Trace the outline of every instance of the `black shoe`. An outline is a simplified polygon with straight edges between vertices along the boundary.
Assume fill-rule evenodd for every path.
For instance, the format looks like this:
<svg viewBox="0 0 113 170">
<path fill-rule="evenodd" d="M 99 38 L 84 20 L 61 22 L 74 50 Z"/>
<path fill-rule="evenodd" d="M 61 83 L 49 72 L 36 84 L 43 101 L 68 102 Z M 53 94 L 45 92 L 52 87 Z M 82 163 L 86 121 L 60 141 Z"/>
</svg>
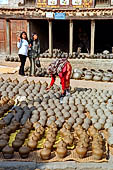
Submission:
<svg viewBox="0 0 113 170">
<path fill-rule="evenodd" d="M 66 96 L 70 96 L 70 90 L 68 88 L 66 91 Z"/>
<path fill-rule="evenodd" d="M 25 76 L 25 74 L 23 73 L 18 73 L 20 74 L 18 75 Z"/>
<path fill-rule="evenodd" d="M 66 93 L 64 91 L 64 94 L 61 94 L 60 98 L 60 102 L 62 105 L 63 101 L 64 96 L 65 98 Z"/>
</svg>

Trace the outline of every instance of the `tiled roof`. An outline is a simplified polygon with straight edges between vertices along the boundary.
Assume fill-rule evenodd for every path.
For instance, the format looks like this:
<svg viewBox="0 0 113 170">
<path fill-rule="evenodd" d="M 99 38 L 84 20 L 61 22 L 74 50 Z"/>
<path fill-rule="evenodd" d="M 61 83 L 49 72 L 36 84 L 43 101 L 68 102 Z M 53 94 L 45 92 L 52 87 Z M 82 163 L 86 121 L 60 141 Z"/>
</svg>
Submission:
<svg viewBox="0 0 113 170">
<path fill-rule="evenodd" d="M 18 17 L 22 16 L 26 17 L 30 18 L 28 17 L 39 18 L 45 18 L 46 14 L 46 12 L 54 12 L 52 13 L 58 12 L 62 12 L 60 13 L 64 12 L 66 13 L 66 17 L 67 19 L 70 18 L 100 18 L 98 17 L 103 18 L 112 18 L 113 16 L 113 8 L 86 8 L 88 9 L 84 8 L 82 8 L 76 9 L 78 8 L 64 9 L 46 8 L 42 8 L 26 7 L 27 8 L 21 7 L 22 8 L 18 7 L 20 8 L 0 8 L 0 16 L 5 17 L 9 16 L 14 17 L 12 16 Z"/>
</svg>

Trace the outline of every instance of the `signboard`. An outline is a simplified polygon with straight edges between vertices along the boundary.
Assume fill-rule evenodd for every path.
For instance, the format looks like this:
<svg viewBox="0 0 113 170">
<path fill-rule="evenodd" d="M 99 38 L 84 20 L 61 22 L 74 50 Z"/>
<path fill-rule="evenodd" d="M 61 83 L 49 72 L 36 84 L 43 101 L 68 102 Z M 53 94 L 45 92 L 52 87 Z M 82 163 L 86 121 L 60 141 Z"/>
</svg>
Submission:
<svg viewBox="0 0 113 170">
<path fill-rule="evenodd" d="M 57 0 L 48 0 L 48 5 L 57 5 Z"/>
<path fill-rule="evenodd" d="M 82 5 L 82 0 L 72 0 L 72 5 L 79 5 L 77 6 Z"/>
<path fill-rule="evenodd" d="M 53 18 L 53 12 L 46 12 L 46 18 Z"/>
<path fill-rule="evenodd" d="M 66 17 L 65 13 L 55 13 L 55 19 L 65 19 Z"/>
<path fill-rule="evenodd" d="M 60 0 L 60 5 L 69 5 L 69 0 Z"/>
<path fill-rule="evenodd" d="M 0 0 L 0 3 L 1 5 L 8 4 L 8 0 Z"/>
<path fill-rule="evenodd" d="M 70 7 L 75 9 L 76 8 L 87 8 L 94 7 L 94 0 L 37 0 L 37 3 L 38 7 L 43 7 L 45 6 L 47 8 L 57 8 L 61 9 L 59 8 L 63 9 L 61 8 L 66 8 Z M 113 5 L 113 0 L 110 0 L 112 5 Z"/>
<path fill-rule="evenodd" d="M 113 5 L 113 0 L 111 0 L 111 5 Z"/>
</svg>

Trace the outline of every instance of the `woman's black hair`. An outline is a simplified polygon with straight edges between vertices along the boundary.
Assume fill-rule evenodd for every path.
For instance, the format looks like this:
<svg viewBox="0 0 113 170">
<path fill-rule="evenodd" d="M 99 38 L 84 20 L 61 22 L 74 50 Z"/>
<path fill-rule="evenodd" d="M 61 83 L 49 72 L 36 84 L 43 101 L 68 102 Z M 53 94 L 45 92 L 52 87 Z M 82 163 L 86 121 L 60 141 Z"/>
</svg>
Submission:
<svg viewBox="0 0 113 170">
<path fill-rule="evenodd" d="M 32 35 L 32 40 L 34 40 L 34 35 L 37 35 L 37 39 L 35 40 L 37 44 L 38 40 L 38 34 L 34 32 Z"/>
<path fill-rule="evenodd" d="M 35 34 L 36 35 L 38 36 L 38 34 L 34 32 L 32 35 L 32 40 Z"/>
<path fill-rule="evenodd" d="M 26 40 L 28 41 L 27 33 L 24 31 L 20 34 L 20 38 L 23 39 L 22 36 L 24 33 L 26 36 Z"/>
</svg>

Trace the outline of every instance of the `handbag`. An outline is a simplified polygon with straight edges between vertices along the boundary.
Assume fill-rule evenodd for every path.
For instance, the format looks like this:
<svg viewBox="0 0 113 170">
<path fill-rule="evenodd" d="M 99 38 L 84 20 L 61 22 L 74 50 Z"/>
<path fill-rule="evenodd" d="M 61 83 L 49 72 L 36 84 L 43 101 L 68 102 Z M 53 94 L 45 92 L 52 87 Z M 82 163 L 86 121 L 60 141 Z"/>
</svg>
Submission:
<svg viewBox="0 0 113 170">
<path fill-rule="evenodd" d="M 39 56 L 36 60 L 36 65 L 37 67 L 41 67 L 41 62 L 40 64 Z"/>
</svg>

